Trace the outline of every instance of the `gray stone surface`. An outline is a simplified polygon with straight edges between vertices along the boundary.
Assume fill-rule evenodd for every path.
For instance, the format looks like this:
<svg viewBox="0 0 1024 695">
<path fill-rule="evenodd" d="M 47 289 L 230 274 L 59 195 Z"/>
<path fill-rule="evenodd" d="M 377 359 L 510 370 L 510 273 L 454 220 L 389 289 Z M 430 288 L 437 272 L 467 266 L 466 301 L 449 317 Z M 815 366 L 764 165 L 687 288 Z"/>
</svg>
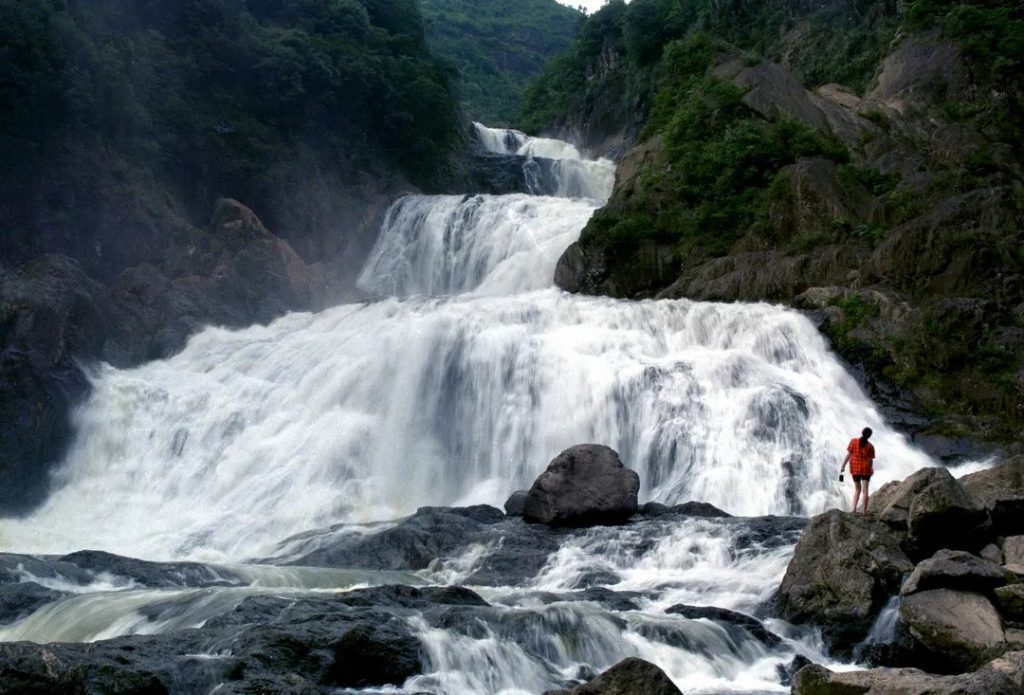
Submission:
<svg viewBox="0 0 1024 695">
<path fill-rule="evenodd" d="M 959 589 L 980 592 L 986 592 L 1013 581 L 1013 574 L 998 565 L 963 551 L 943 550 L 938 551 L 934 556 L 919 563 L 904 584 L 900 593 L 907 595 L 922 591 L 939 588 Z"/>
<path fill-rule="evenodd" d="M 856 515 L 833 510 L 812 518 L 797 546 L 777 595 L 776 607 L 780 616 L 796 624 L 810 623 L 821 627 L 826 642 L 838 654 L 848 654 L 854 644 L 863 639 L 884 603 L 899 590 L 903 576 L 913 569 L 913 564 L 900 547 L 898 540 L 886 524 Z"/>
<path fill-rule="evenodd" d="M 995 656 L 1005 644 L 1005 635 L 1000 617 L 991 602 L 982 594 L 946 589 L 936 589 L 917 593 L 904 597 L 900 606 L 900 619 L 912 637 L 926 649 L 949 664 L 952 669 L 963 671 L 974 669 Z"/>
</svg>

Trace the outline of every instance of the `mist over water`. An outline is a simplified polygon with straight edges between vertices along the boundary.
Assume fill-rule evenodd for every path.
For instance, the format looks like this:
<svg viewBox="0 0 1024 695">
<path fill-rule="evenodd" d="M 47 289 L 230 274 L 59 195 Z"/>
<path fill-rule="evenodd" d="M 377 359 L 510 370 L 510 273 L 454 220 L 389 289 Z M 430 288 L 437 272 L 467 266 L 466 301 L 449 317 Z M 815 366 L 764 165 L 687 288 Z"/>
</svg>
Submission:
<svg viewBox="0 0 1024 695">
<path fill-rule="evenodd" d="M 879 460 L 875 486 L 931 463 L 888 427 L 809 321 L 796 312 L 765 304 L 714 304 L 682 300 L 633 302 L 571 295 L 551 287 L 554 265 L 603 199 L 569 195 L 406 196 L 393 203 L 358 283 L 372 300 L 236 331 L 210 328 L 195 336 L 179 355 L 129 370 L 96 367 L 93 394 L 76 415 L 77 435 L 47 503 L 28 518 L 5 522 L 1 544 L 9 551 L 57 554 L 90 547 L 142 558 L 237 562 L 279 553 L 284 537 L 332 524 L 391 520 L 425 505 L 501 504 L 511 491 L 528 486 L 560 450 L 583 441 L 609 444 L 641 476 L 641 501 L 707 501 L 735 515 L 807 515 L 847 503 L 836 477 L 847 441 L 866 425 L 874 428 Z M 585 667 L 600 670 L 629 655 L 658 662 L 688 692 L 780 689 L 776 668 L 798 651 L 825 659 L 811 640 L 792 638 L 782 653 L 730 638 L 718 624 L 665 615 L 664 609 L 678 602 L 753 611 L 777 588 L 792 550 L 792 539 L 769 544 L 741 540 L 738 527 L 719 520 L 692 519 L 682 523 L 592 530 L 561 547 L 528 586 L 480 589 L 495 609 L 470 632 L 416 623 L 432 671 L 405 684 L 407 693 L 422 689 L 454 693 L 541 692 Z M 253 571 L 253 588 L 112 591 L 107 585 L 44 608 L 20 623 L 0 629 L 0 639 L 86 639 L 199 625 L 272 581 L 276 590 L 345 589 L 352 580 Z M 585 161 L 571 145 L 478 126 L 480 140 L 488 150 L 580 164 L 564 175 L 578 189 L 609 191 L 609 163 Z M 540 603 L 531 592 L 579 590 L 595 575 L 609 588 L 644 596 L 641 609 L 614 613 L 590 601 Z M 479 546 L 420 575 L 424 581 L 460 583 L 496 548 Z M 174 599 L 190 606 L 155 624 L 139 619 L 141 607 Z"/>
</svg>

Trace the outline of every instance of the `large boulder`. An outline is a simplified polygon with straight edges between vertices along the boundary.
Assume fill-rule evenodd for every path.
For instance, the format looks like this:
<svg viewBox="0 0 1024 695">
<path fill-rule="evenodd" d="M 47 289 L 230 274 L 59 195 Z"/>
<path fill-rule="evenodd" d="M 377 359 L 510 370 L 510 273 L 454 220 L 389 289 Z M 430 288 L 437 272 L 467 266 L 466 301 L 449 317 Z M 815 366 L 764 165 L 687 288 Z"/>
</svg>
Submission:
<svg viewBox="0 0 1024 695">
<path fill-rule="evenodd" d="M 820 626 L 827 642 L 837 654 L 849 654 L 854 644 L 865 637 L 881 607 L 899 591 L 903 576 L 914 568 L 887 524 L 832 509 L 812 519 L 797 545 L 777 595 L 776 608 L 780 616 L 794 623 L 810 623 Z"/>
<path fill-rule="evenodd" d="M 981 592 L 988 592 L 1014 580 L 1012 573 L 996 564 L 963 551 L 955 551 L 943 549 L 938 551 L 933 557 L 919 563 L 902 587 L 902 594 L 906 595 L 937 588 L 942 588 Z"/>
<path fill-rule="evenodd" d="M 871 500 L 870 510 L 882 521 L 897 529 L 908 533 L 907 548 L 915 557 L 927 557 L 939 548 L 961 548 L 974 550 L 983 547 L 987 541 L 987 513 L 968 493 L 966 489 L 943 467 L 921 469 L 900 483 L 886 485 Z"/>
<path fill-rule="evenodd" d="M 974 669 L 1004 649 L 1006 638 L 1000 616 L 990 601 L 982 594 L 946 589 L 934 589 L 905 596 L 900 605 L 900 620 L 913 638 L 937 658 L 933 662 L 944 670 L 960 672 Z"/>
<path fill-rule="evenodd" d="M 675 686 L 662 669 L 651 663 L 635 657 L 630 657 L 619 662 L 591 681 L 570 690 L 550 691 L 544 695 L 637 695 L 641 693 L 645 695 L 682 695 L 681 691 Z"/>
<path fill-rule="evenodd" d="M 525 521 L 556 525 L 577 526 L 622 523 L 637 512 L 637 496 L 640 484 L 638 473 L 624 467 L 617 453 L 609 447 L 595 444 L 573 446 L 559 454 L 536 480 L 529 491 L 523 511 Z"/>
<path fill-rule="evenodd" d="M 1017 455 L 992 468 L 964 476 L 960 482 L 975 501 L 988 511 L 997 532 L 1006 536 L 1024 533 L 1024 455 Z"/>
</svg>

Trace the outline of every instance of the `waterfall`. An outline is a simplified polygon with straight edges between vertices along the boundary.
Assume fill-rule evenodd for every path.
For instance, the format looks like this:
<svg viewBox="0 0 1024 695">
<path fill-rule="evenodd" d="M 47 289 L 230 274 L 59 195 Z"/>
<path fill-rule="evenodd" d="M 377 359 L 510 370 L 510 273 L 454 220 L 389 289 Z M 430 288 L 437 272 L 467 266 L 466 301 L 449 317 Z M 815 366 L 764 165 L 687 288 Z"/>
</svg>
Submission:
<svg viewBox="0 0 1024 695">
<path fill-rule="evenodd" d="M 0 640 L 82 641 L 201 627 L 253 597 L 301 596 L 363 585 L 472 582 L 473 572 L 507 540 L 471 544 L 415 573 L 245 564 L 253 556 L 286 563 L 333 536 L 367 537 L 395 526 L 386 523 L 426 505 L 501 504 L 511 491 L 528 486 L 558 452 L 575 443 L 609 444 L 641 477 L 640 501 L 706 501 L 736 515 L 810 514 L 847 503 L 836 476 L 849 438 L 870 425 L 879 455 L 875 485 L 903 477 L 931 462 L 890 429 L 805 316 L 772 304 L 725 304 L 672 300 L 639 302 L 571 295 L 551 287 L 555 262 L 610 193 L 614 165 L 584 159 L 572 145 L 476 125 L 481 146 L 531 170 L 545 195 L 404 196 L 393 203 L 358 282 L 370 301 L 284 316 L 268 325 L 236 330 L 211 327 L 194 336 L 178 355 L 123 371 L 103 364 L 92 367 L 93 394 L 75 415 L 76 435 L 45 504 L 26 518 L 5 520 L 0 540 L 7 551 L 59 554 L 90 547 L 148 559 L 215 561 L 214 574 L 235 577 L 233 586 L 147 588 L 103 572 L 87 582 L 17 566 L 23 578 L 70 594 L 1 629 Z M 797 652 L 828 664 L 818 641 L 774 620 L 783 641 L 773 647 L 713 621 L 668 614 L 666 608 L 681 603 L 753 612 L 776 590 L 791 555 L 796 533 L 755 530 L 764 519 L 649 518 L 622 527 L 585 529 L 563 538 L 524 584 L 506 577 L 478 589 L 488 602 L 469 622 L 440 625 L 426 612 L 408 616 L 428 667 L 395 692 L 518 693 L 545 691 L 634 655 L 657 662 L 686 692 L 783 692 L 778 672 Z M 571 592 L 595 585 L 633 606 L 614 609 Z M 890 635 L 896 610 L 892 602 L 871 632 L 875 640 Z"/>
<path fill-rule="evenodd" d="M 697 498 L 741 515 L 815 513 L 844 502 L 836 476 L 846 440 L 865 425 L 874 428 L 880 482 L 903 477 L 930 462 L 888 427 L 806 317 L 768 304 L 719 304 L 684 301 L 627 301 L 570 295 L 550 288 L 554 263 L 597 206 L 596 201 L 514 196 L 407 196 L 394 202 L 359 282 L 365 290 L 384 299 L 292 316 L 237 332 L 212 327 L 193 338 L 179 355 L 129 370 L 98 368 L 92 396 L 76 417 L 77 434 L 50 500 L 31 517 L 9 523 L 5 540 L 19 550 L 56 553 L 91 546 L 148 558 L 208 557 L 235 559 L 259 555 L 284 536 L 331 522 L 392 518 L 426 504 L 500 503 L 511 490 L 528 486 L 557 452 L 580 441 L 608 443 L 642 476 L 642 498 L 674 503 Z"/>
<path fill-rule="evenodd" d="M 604 202 L 610 197 L 614 184 L 615 164 L 606 158 L 594 160 L 584 158 L 575 146 L 559 140 L 528 136 L 520 131 L 490 128 L 474 122 L 474 129 L 481 147 L 485 152 L 504 155 L 514 154 L 523 158 L 522 167 L 531 194 L 575 198 L 586 198 Z"/>
</svg>

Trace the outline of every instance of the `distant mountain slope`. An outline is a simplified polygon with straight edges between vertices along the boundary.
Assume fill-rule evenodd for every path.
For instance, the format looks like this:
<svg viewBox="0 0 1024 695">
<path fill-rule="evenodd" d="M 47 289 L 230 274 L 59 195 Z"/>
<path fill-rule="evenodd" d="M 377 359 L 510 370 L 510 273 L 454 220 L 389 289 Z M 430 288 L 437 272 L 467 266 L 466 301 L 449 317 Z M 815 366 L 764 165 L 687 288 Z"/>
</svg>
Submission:
<svg viewBox="0 0 1024 695">
<path fill-rule="evenodd" d="M 530 79 L 540 73 L 547 60 L 569 47 L 583 16 L 580 12 L 551 0 L 522 0 L 513 3 L 502 0 L 421 0 L 421 8 L 428 43 L 437 55 L 450 61 L 458 70 L 463 106 L 473 118 L 494 125 L 508 125 L 518 112 L 525 88 Z"/>
</svg>

